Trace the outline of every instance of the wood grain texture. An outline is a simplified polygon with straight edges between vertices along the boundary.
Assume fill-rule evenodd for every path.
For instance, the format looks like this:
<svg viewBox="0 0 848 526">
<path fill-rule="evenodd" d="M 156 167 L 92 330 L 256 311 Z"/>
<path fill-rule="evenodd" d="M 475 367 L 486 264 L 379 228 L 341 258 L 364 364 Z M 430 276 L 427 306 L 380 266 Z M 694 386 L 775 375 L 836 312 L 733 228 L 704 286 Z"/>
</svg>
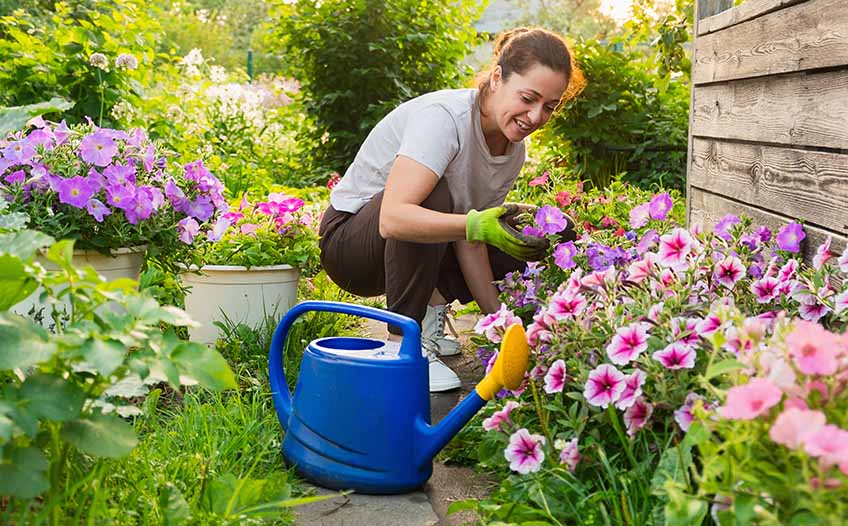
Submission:
<svg viewBox="0 0 848 526">
<path fill-rule="evenodd" d="M 737 81 L 727 83 L 695 87 L 692 108 L 693 136 L 736 139 L 762 142 L 842 149 L 848 148 L 848 69 L 819 73 L 800 73 Z"/>
<path fill-rule="evenodd" d="M 697 34 L 702 35 L 716 31 L 746 21 L 787 6 L 807 1 L 808 0 L 746 0 L 743 4 L 707 17 L 699 21 Z"/>
<path fill-rule="evenodd" d="M 690 174 L 690 185 L 713 193 L 732 197 L 736 200 L 790 217 L 799 217 L 833 231 L 848 235 L 848 211 L 845 206 L 848 201 L 848 155 L 741 143 L 733 143 L 697 138 L 693 142 L 693 150 Z"/>
<path fill-rule="evenodd" d="M 695 45 L 693 71 L 693 83 L 698 84 L 822 68 L 848 65 L 848 3 L 844 0 L 810 0 L 728 28 L 721 31 L 704 35 L 698 38 Z"/>
<path fill-rule="evenodd" d="M 775 235 L 784 226 L 795 219 L 769 211 L 739 203 L 699 189 L 692 188 L 688 198 L 691 202 L 690 206 L 691 212 L 689 227 L 698 224 L 706 229 L 710 229 L 723 217 L 728 214 L 744 215 L 752 218 L 754 224 L 768 226 Z M 806 262 L 811 262 L 817 248 L 828 236 L 832 238 L 831 251 L 840 255 L 846 246 L 846 237 L 815 226 L 808 225 L 804 227 L 806 237 L 801 244 L 801 254 Z"/>
</svg>

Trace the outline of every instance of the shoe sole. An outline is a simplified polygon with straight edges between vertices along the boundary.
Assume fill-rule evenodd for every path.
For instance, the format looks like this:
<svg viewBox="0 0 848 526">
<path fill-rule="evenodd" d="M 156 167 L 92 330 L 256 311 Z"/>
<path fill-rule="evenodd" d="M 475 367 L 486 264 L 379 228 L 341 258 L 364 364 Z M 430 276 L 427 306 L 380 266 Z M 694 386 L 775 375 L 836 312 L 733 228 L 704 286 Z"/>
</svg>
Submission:
<svg viewBox="0 0 848 526">
<path fill-rule="evenodd" d="M 430 385 L 429 392 L 433 393 L 453 390 L 461 387 L 461 382 L 456 383 L 453 382 L 445 384 L 435 384 L 431 383 Z"/>
</svg>

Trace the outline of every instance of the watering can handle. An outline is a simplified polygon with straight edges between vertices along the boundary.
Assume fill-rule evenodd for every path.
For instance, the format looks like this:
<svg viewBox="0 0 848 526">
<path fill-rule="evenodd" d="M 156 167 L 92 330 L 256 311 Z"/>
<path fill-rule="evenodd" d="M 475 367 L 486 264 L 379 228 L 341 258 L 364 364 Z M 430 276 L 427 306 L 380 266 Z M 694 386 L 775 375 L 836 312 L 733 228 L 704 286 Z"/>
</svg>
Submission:
<svg viewBox="0 0 848 526">
<path fill-rule="evenodd" d="M 285 429 L 291 412 L 291 395 L 286 382 L 283 364 L 283 355 L 289 330 L 296 319 L 306 312 L 313 311 L 332 312 L 364 317 L 391 324 L 401 328 L 403 337 L 399 354 L 400 358 L 409 360 L 424 359 L 420 347 L 420 328 L 417 322 L 406 316 L 378 308 L 331 301 L 304 301 L 294 306 L 285 314 L 275 330 L 270 346 L 269 359 L 269 376 L 272 395 L 279 418 Z"/>
</svg>

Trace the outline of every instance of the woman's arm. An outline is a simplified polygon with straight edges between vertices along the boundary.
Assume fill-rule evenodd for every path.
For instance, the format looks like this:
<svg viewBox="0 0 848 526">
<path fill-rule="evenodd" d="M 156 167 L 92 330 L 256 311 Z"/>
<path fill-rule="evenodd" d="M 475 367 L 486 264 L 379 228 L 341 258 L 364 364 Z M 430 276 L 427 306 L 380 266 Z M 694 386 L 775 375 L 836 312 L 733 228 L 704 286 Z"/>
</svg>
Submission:
<svg viewBox="0 0 848 526">
<path fill-rule="evenodd" d="M 488 256 L 487 245 L 482 243 L 474 243 L 461 240 L 454 243 L 455 252 L 465 281 L 474 299 L 482 311 L 487 314 L 497 311 L 500 306 L 498 291 L 493 282 L 494 278 Z"/>
<path fill-rule="evenodd" d="M 419 206 L 431 193 L 439 181 L 439 177 L 431 170 L 422 164 L 400 154 L 395 160 L 388 177 L 383 197 L 379 223 L 380 235 L 384 238 L 423 243 L 440 243 L 466 239 L 466 216 L 462 214 L 451 214 L 438 212 Z"/>
</svg>

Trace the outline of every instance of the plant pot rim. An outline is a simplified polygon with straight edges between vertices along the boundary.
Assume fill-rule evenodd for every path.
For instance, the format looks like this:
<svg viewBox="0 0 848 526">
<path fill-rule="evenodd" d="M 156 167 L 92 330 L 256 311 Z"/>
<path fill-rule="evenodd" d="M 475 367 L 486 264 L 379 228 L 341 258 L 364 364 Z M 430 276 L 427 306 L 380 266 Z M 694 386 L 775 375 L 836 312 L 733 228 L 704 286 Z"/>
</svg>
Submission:
<svg viewBox="0 0 848 526">
<path fill-rule="evenodd" d="M 179 267 L 184 270 L 194 272 L 200 271 L 235 272 L 267 271 L 286 270 L 299 270 L 299 268 L 288 264 L 261 266 L 253 266 L 249 268 L 245 266 L 235 265 L 204 265 L 200 267 L 193 265 L 188 266 L 180 262 Z"/>
<path fill-rule="evenodd" d="M 148 249 L 148 244 L 129 247 L 122 247 L 110 249 L 110 255 L 115 256 L 129 254 L 143 254 Z M 82 255 L 94 253 L 104 255 L 103 252 L 93 249 L 79 249 L 75 248 L 73 252 L 74 255 Z"/>
</svg>

